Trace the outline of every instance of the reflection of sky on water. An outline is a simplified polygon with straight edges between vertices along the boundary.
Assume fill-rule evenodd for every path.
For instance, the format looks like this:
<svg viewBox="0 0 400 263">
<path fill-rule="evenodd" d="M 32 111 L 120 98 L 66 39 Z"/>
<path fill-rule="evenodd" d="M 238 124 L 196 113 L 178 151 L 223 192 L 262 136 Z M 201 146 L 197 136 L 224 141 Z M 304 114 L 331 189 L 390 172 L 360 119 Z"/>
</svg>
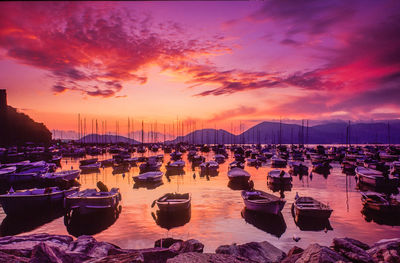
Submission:
<svg viewBox="0 0 400 263">
<path fill-rule="evenodd" d="M 164 184 L 150 190 L 146 188 L 134 188 L 133 176 L 139 174 L 139 167 L 134 167 L 125 174 L 112 174 L 112 168 L 100 169 L 100 173 L 81 175 L 80 181 L 82 185 L 82 189 L 95 187 L 98 180 L 102 181 L 109 187 L 119 187 L 122 194 L 122 213 L 114 224 L 95 236 L 99 240 L 110 242 L 124 248 L 137 248 L 152 247 L 155 240 L 166 236 L 183 239 L 192 238 L 198 239 L 205 244 L 205 251 L 209 252 L 214 251 L 221 244 L 241 243 L 266 240 L 280 248 L 288 250 L 295 244 L 303 247 L 312 242 L 329 245 L 334 237 L 352 237 L 368 243 L 372 243 L 380 239 L 398 237 L 400 233 L 400 227 L 387 226 L 365 221 L 361 213 L 362 207 L 360 195 L 356 189 L 356 183 L 353 176 L 342 175 L 339 163 L 334 165 L 326 180 L 322 175 L 313 173 L 312 178 L 304 175 L 300 181 L 299 176 L 293 177 L 293 190 L 284 192 L 287 202 L 282 212 L 286 229 L 279 238 L 260 229 L 245 221 L 241 214 L 244 206 L 239 190 L 233 190 L 228 187 L 227 169 L 230 160 L 220 165 L 219 175 L 214 177 L 199 176 L 199 167 L 195 170 L 196 175 L 194 179 L 190 164 L 186 162 L 186 174 L 170 176 L 170 182 L 164 177 Z M 183 192 L 190 192 L 192 196 L 191 220 L 182 226 L 168 230 L 157 225 L 150 213 L 156 212 L 157 208 L 151 208 L 152 201 L 165 193 L 174 191 Z M 329 231 L 301 231 L 296 225 L 291 213 L 291 208 L 296 192 L 300 195 L 308 195 L 330 205 L 334 210 L 330 219 L 330 223 L 333 229 Z M 267 185 L 266 175 L 272 168 L 268 165 L 258 169 L 246 166 L 246 170 L 250 172 L 256 188 L 268 192 L 273 192 Z M 28 232 L 35 233 L 46 232 L 56 234 L 68 234 L 62 217 Z M 62 164 L 65 168 L 78 167 L 77 161 L 68 161 L 62 160 Z M 299 242 L 292 241 L 293 234 L 302 238 Z M 210 160 L 214 154 L 208 152 L 206 160 Z M 0 213 L 0 220 L 4 218 L 3 212 Z M 170 159 L 166 155 L 164 164 Z M 346 194 L 346 181 L 348 190 Z M 274 194 L 279 196 L 279 191 Z"/>
</svg>

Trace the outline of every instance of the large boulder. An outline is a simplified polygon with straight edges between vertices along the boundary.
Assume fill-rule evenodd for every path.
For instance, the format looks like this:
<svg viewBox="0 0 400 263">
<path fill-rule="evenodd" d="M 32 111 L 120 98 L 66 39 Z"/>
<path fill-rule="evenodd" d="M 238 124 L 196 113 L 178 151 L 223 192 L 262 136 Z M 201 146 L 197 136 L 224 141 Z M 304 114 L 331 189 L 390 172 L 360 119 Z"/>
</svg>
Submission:
<svg viewBox="0 0 400 263">
<path fill-rule="evenodd" d="M 82 253 L 90 257 L 94 258 L 98 258 L 108 256 L 109 249 L 110 250 L 115 249 L 119 249 L 119 247 L 110 243 L 104 242 L 100 242 L 96 241 L 96 239 L 91 236 L 83 235 L 84 236 L 79 236 L 76 240 L 70 243 L 67 250 L 71 252 L 80 253 Z"/>
<path fill-rule="evenodd" d="M 373 259 L 376 262 L 385 262 L 392 263 L 396 262 L 396 263 L 400 262 L 400 238 L 395 238 L 393 239 L 387 239 L 381 240 L 374 244 L 367 252 Z"/>
<path fill-rule="evenodd" d="M 286 254 L 281 250 L 277 248 L 265 240 L 264 242 L 252 242 L 241 245 L 231 244 L 233 245 L 224 245 L 217 248 L 216 251 L 217 254 L 225 254 L 240 257 L 246 258 L 254 262 L 279 262 L 286 257 Z"/>
<path fill-rule="evenodd" d="M 333 249 L 353 262 L 362 263 L 373 263 L 373 259 L 366 251 L 369 247 L 368 245 L 354 239 L 348 238 L 334 238 L 333 240 L 332 247 Z"/>
<path fill-rule="evenodd" d="M 184 253 L 177 256 L 166 261 L 168 263 L 223 263 L 227 263 L 225 262 L 234 263 L 254 263 L 254 261 L 238 256 L 223 254 L 204 253 L 188 252 L 189 253 Z"/>
<path fill-rule="evenodd" d="M 348 260 L 338 253 L 325 246 L 321 246 L 318 244 L 311 244 L 311 245 L 307 247 L 304 251 L 298 254 L 292 254 L 292 256 L 288 257 L 281 262 L 288 263 L 318 263 L 322 262 L 324 263 L 337 262 L 349 262 L 349 260 Z"/>
<path fill-rule="evenodd" d="M 170 250 L 178 253 L 197 252 L 202 253 L 204 248 L 204 244 L 203 244 L 197 240 L 193 239 L 189 239 L 189 240 L 181 242 L 176 242 L 169 247 Z"/>
<path fill-rule="evenodd" d="M 128 252 L 128 253 L 112 255 L 105 257 L 99 258 L 95 258 L 84 262 L 87 263 L 109 263 L 113 262 L 117 263 L 140 263 L 145 262 L 143 255 L 139 252 Z"/>
<path fill-rule="evenodd" d="M 34 247 L 40 243 L 44 243 L 49 246 L 56 247 L 62 250 L 66 250 L 71 242 L 73 241 L 73 238 L 69 236 L 63 235 L 36 234 L 35 234 L 30 235 L 20 236 L 8 236 L 0 238 L 0 251 L 5 253 L 10 254 L 21 257 L 26 257 L 30 258 Z"/>
<path fill-rule="evenodd" d="M 29 262 L 29 258 L 23 257 L 19 257 L 11 254 L 3 253 L 5 252 L 0 252 L 0 263 L 20 263 Z"/>
<path fill-rule="evenodd" d="M 163 239 L 156 240 L 154 246 L 155 247 L 169 248 L 169 247 L 175 243 L 179 242 L 183 242 L 183 240 L 182 239 L 166 238 L 161 238 Z"/>
<path fill-rule="evenodd" d="M 79 253 L 67 253 L 66 251 L 59 248 L 50 246 L 43 242 L 34 247 L 32 253 L 31 260 L 30 258 L 30 263 L 40 263 L 44 262 L 53 263 L 70 263 L 83 262 L 91 258 L 85 254 Z"/>
</svg>

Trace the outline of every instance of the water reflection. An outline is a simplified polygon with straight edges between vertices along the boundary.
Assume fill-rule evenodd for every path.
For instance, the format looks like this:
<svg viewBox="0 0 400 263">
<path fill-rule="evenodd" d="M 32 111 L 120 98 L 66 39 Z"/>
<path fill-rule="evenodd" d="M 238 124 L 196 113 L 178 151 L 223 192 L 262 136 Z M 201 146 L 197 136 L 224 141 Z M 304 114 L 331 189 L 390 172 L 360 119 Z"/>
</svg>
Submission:
<svg viewBox="0 0 400 263">
<path fill-rule="evenodd" d="M 357 189 L 358 189 L 363 192 L 372 191 L 372 192 L 376 192 L 388 194 L 398 194 L 399 192 L 398 188 L 396 187 L 381 187 L 383 186 L 378 187 L 362 183 L 363 182 L 358 182 L 357 185 Z"/>
<path fill-rule="evenodd" d="M 174 212 L 172 213 L 166 212 L 159 210 L 156 211 L 156 213 L 152 212 L 151 214 L 156 224 L 162 228 L 169 230 L 173 228 L 179 227 L 183 226 L 189 222 L 191 218 L 191 208 L 180 211 Z"/>
<path fill-rule="evenodd" d="M 284 219 L 282 213 L 280 213 L 277 215 L 261 213 L 244 208 L 241 212 L 242 217 L 244 218 L 246 222 L 252 225 L 261 230 L 279 238 L 285 232 L 287 227 Z"/>
<path fill-rule="evenodd" d="M 148 190 L 157 189 L 155 188 L 159 187 L 164 184 L 163 181 L 159 181 L 157 182 L 135 182 L 133 186 L 133 189 L 146 188 Z"/>
<path fill-rule="evenodd" d="M 71 217 L 64 216 L 64 223 L 66 227 L 69 234 L 77 237 L 83 235 L 94 235 L 99 233 L 107 229 L 116 222 L 119 216 L 122 211 L 122 207 L 121 206 L 118 212 L 112 211 L 103 211 L 95 213 L 85 214 L 81 214 L 73 212 L 72 213 Z"/>
<path fill-rule="evenodd" d="M 228 183 L 228 187 L 233 190 L 250 190 L 250 185 L 248 181 L 231 181 L 231 179 Z"/>
<path fill-rule="evenodd" d="M 333 229 L 330 223 L 329 219 L 323 219 L 312 217 L 314 218 L 300 216 L 296 217 L 293 206 L 292 207 L 291 211 L 293 219 L 296 225 L 300 230 L 305 231 L 323 231 L 327 232 L 333 230 Z"/>
<path fill-rule="evenodd" d="M 6 216 L 2 222 L 0 226 L 0 235 L 3 236 L 16 235 L 22 233 L 31 231 L 54 220 L 63 216 L 64 212 L 62 208 L 57 209 L 53 209 L 48 211 L 32 212 L 24 216 Z"/>
<path fill-rule="evenodd" d="M 365 221 L 368 222 L 374 222 L 380 225 L 396 226 L 400 226 L 400 215 L 398 214 L 386 214 L 363 207 L 362 211 L 361 209 L 361 214 L 362 214 Z"/>
</svg>

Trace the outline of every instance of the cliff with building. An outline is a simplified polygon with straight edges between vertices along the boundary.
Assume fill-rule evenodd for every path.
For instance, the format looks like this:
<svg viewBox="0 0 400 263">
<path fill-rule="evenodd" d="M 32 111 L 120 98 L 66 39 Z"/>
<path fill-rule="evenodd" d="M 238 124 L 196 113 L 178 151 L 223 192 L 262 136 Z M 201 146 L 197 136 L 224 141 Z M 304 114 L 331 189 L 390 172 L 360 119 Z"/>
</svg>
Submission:
<svg viewBox="0 0 400 263">
<path fill-rule="evenodd" d="M 2 89 L 0 92 L 0 146 L 20 145 L 29 142 L 46 144 L 50 143 L 51 139 L 51 133 L 43 123 L 39 123 L 34 121 L 27 115 L 18 111 L 17 109 L 7 105 L 7 97 L 6 90 Z"/>
</svg>

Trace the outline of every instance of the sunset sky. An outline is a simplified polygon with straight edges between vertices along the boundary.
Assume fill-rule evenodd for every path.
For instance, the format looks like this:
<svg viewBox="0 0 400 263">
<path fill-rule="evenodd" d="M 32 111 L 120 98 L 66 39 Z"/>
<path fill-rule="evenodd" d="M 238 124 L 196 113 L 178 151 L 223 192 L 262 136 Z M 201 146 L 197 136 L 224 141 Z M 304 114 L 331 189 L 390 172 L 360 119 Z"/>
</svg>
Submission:
<svg viewBox="0 0 400 263">
<path fill-rule="evenodd" d="M 77 113 L 90 119 L 107 120 L 111 123 L 132 118 L 149 122 L 170 123 L 177 119 L 196 121 L 210 127 L 229 128 L 232 122 L 236 124 L 241 120 L 248 124 L 266 120 L 283 119 L 298 120 L 302 119 L 321 120 L 339 119 L 348 120 L 392 119 L 400 117 L 400 0 L 365 1 L 276 0 L 261 2 L 77 2 L 73 3 L 21 2 L 0 3 L 0 87 L 8 90 L 8 104 L 28 114 L 37 121 L 45 123 L 49 129 L 77 130 Z"/>
</svg>

